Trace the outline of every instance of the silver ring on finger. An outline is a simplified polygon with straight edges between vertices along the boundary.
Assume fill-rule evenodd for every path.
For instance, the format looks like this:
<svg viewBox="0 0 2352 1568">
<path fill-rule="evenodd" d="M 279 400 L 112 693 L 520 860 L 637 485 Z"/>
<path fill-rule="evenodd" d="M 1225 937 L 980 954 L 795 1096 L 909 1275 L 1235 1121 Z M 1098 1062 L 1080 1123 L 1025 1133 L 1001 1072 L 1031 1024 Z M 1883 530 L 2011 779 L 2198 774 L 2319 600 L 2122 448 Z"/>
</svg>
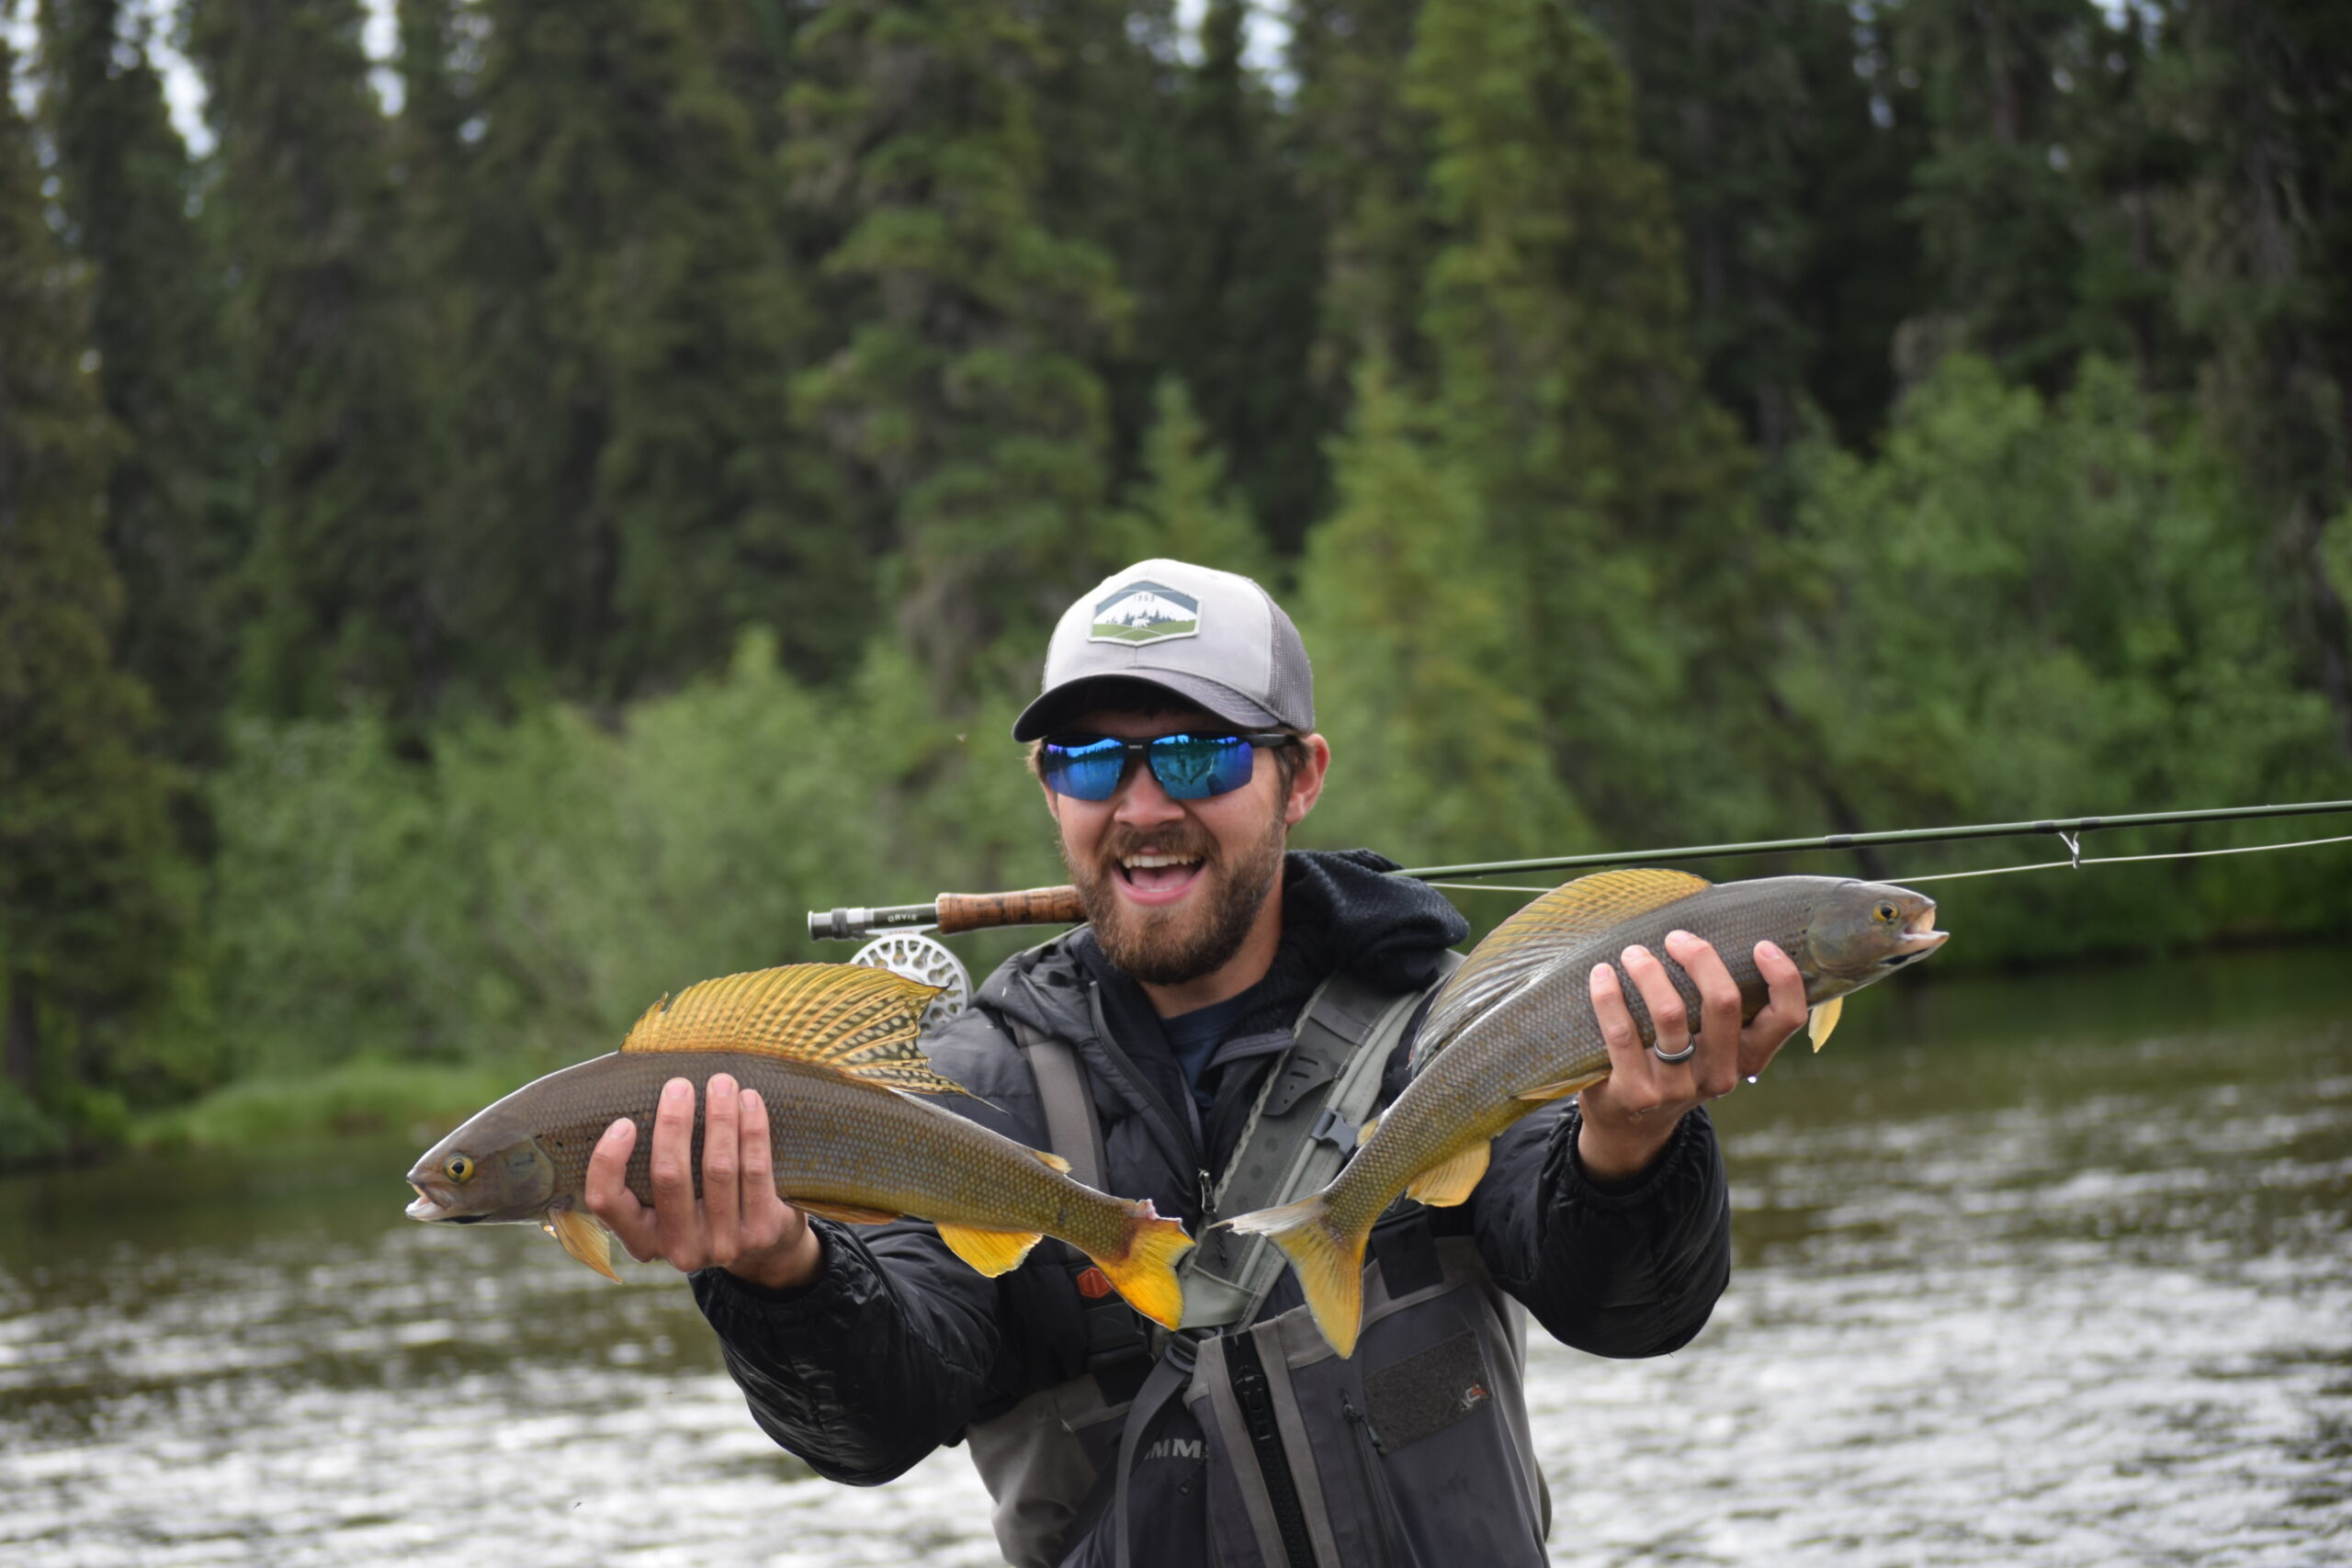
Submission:
<svg viewBox="0 0 2352 1568">
<path fill-rule="evenodd" d="M 1662 1063 L 1668 1065 L 1677 1065 L 1689 1061 L 1696 1053 L 1698 1046 L 1698 1037 L 1695 1032 L 1687 1038 L 1685 1046 L 1679 1052 L 1669 1054 L 1660 1049 L 1655 1041 L 1650 1045 L 1651 1053 Z"/>
</svg>

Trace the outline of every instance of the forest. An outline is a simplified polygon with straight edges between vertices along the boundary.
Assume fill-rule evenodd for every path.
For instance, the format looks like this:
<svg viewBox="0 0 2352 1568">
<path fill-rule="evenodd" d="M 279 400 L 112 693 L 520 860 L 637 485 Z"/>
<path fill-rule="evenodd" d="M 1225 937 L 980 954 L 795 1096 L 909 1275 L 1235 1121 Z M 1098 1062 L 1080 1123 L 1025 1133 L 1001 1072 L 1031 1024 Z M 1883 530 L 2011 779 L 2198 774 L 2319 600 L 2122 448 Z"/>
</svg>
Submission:
<svg viewBox="0 0 2352 1568">
<path fill-rule="evenodd" d="M 702 976 L 805 956 L 804 909 L 1061 880 L 1046 820 L 1007 733 L 1063 604 L 1125 561 L 1171 554 L 1258 575 L 1293 609 L 1315 659 L 1333 785 L 1299 842 L 1375 847 L 1407 863 L 2352 795 L 2352 11 L 2323 0 L 20 0 L 0 67 L 0 1165 L 293 1120 L 389 1126 L 609 1045 L 652 998 Z M 2352 932 L 2342 850 L 1951 884 L 1948 965 L 2005 965 Z M 1984 845 L 1809 868 L 1920 873 L 2028 856 Z M 203 137 L 185 137 L 165 99 L 167 58 L 201 81 Z M 2133 836 L 2146 851 L 2259 840 L 2211 829 Z M 1459 895 L 1482 924 L 1510 900 Z"/>
</svg>

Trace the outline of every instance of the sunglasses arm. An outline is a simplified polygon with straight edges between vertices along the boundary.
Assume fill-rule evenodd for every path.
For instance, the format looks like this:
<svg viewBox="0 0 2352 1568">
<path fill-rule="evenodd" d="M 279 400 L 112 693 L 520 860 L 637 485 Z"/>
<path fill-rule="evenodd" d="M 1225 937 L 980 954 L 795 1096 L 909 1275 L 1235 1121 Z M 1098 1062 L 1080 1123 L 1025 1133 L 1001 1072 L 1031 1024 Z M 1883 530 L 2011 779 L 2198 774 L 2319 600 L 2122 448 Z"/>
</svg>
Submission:
<svg viewBox="0 0 2352 1568">
<path fill-rule="evenodd" d="M 1076 889 L 1068 886 L 989 894 L 940 894 L 933 904 L 866 908 L 838 908 L 829 911 L 811 911 L 808 917 L 809 937 L 816 941 L 856 941 L 885 931 L 936 929 L 942 935 L 1009 926 L 1080 923 L 1086 919 Z"/>
</svg>

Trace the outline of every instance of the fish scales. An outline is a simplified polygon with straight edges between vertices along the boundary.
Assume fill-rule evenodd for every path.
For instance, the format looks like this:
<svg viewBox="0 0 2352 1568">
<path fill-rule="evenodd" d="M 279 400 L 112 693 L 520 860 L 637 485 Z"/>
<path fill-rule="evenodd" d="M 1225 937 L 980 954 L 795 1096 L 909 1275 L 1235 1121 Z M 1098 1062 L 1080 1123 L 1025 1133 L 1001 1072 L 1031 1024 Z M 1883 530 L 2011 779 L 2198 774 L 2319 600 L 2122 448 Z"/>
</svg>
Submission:
<svg viewBox="0 0 2352 1568">
<path fill-rule="evenodd" d="M 772 1168 L 778 1195 L 812 1213 L 855 1224 L 908 1216 L 933 1222 L 949 1250 L 991 1278 L 1019 1266 L 1045 1234 L 1077 1246 L 1138 1311 L 1172 1328 L 1182 1315 L 1182 1288 L 1171 1266 L 1192 1245 L 1180 1223 L 1158 1216 L 1149 1201 L 1119 1200 L 1075 1182 L 1060 1158 L 1026 1148 L 919 1096 L 967 1093 L 932 1070 L 921 1052 L 921 1021 L 937 988 L 855 964 L 797 964 L 706 980 L 646 1010 L 616 1053 L 546 1076 L 472 1116 L 411 1168 L 412 1217 L 434 1223 L 541 1223 L 574 1258 L 613 1279 L 609 1232 L 584 1206 L 587 1169 L 597 1144 L 616 1121 L 628 1118 L 639 1131 L 622 1179 L 639 1204 L 652 1203 L 651 1156 L 660 1095 L 673 1077 L 705 1087 L 721 1072 L 761 1097 L 768 1111 Z M 697 1198 L 701 1195 L 707 1092 L 697 1094 L 688 1159 Z"/>
<path fill-rule="evenodd" d="M 1756 879 L 1714 887 L 1679 872 L 1602 873 L 1555 890 L 1496 930 L 1436 995 L 1415 1050 L 1416 1074 L 1330 1185 L 1306 1200 L 1225 1222 L 1239 1232 L 1270 1236 L 1290 1255 L 1319 1327 L 1341 1355 L 1351 1353 L 1360 1316 L 1360 1268 L 1370 1226 L 1401 1191 L 1437 1206 L 1464 1201 L 1484 1172 L 1489 1140 L 1542 1104 L 1608 1076 L 1611 1060 L 1589 995 L 1590 971 L 1604 962 L 1612 967 L 1643 1045 L 1656 1043 L 1656 1025 L 1620 954 L 1636 944 L 1657 955 L 1695 1028 L 1703 1015 L 1697 983 L 1664 950 L 1668 933 L 1684 929 L 1711 943 L 1740 992 L 1743 1023 L 1765 1007 L 1770 991 L 1752 955 L 1758 942 L 1773 942 L 1799 968 L 1809 1005 L 1835 1005 L 1841 998 L 1941 945 L 1945 933 L 1930 931 L 1934 901 L 1908 889 L 1838 878 L 1798 876 Z"/>
<path fill-rule="evenodd" d="M 1538 976 L 1466 1028 L 1431 1059 L 1381 1120 L 1380 1131 L 1396 1130 L 1385 1144 L 1375 1134 L 1331 1189 L 1331 1224 L 1345 1231 L 1368 1223 L 1445 1146 L 1494 1136 L 1536 1107 L 1518 1097 L 1523 1089 L 1605 1073 L 1610 1058 L 1588 991 L 1590 970 L 1605 961 L 1614 968 L 1643 1044 L 1655 1043 L 1657 1028 L 1620 955 L 1636 944 L 1658 956 L 1695 1026 L 1702 1013 L 1697 983 L 1664 952 L 1667 933 L 1687 928 L 1714 946 L 1741 993 L 1743 1021 L 1753 1019 L 1769 998 L 1769 987 L 1752 955 L 1757 942 L 1771 941 L 1787 952 L 1799 949 L 1812 905 L 1811 888 L 1783 886 L 1825 879 L 1775 878 L 1711 888 L 1618 925 L 1562 951 Z"/>
<path fill-rule="evenodd" d="M 613 1055 L 549 1075 L 500 1102 L 522 1123 L 536 1127 L 556 1172 L 558 1197 L 582 1198 L 587 1163 L 597 1139 L 616 1118 L 628 1117 L 640 1129 L 624 1179 L 639 1201 L 650 1204 L 651 1126 L 661 1088 L 673 1077 L 701 1084 L 721 1071 L 761 1096 L 770 1111 L 772 1159 L 777 1192 L 787 1200 L 846 1206 L 996 1228 L 1048 1231 L 1091 1251 L 1116 1248 L 1127 1224 L 1128 1204 L 1082 1187 L 1019 1146 L 973 1122 L 911 1097 L 786 1058 L 746 1053 Z M 706 1118 L 699 1099 L 694 1125 L 692 1168 L 698 1196 Z"/>
</svg>

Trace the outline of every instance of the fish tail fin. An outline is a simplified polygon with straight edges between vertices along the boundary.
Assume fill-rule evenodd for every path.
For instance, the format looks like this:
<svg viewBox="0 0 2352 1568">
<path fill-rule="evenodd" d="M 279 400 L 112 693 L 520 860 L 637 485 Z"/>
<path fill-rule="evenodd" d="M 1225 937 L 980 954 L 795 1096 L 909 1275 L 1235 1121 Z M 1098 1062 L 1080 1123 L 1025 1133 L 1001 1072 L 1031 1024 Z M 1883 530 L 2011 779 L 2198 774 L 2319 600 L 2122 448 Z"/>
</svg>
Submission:
<svg viewBox="0 0 2352 1568">
<path fill-rule="evenodd" d="M 1262 1235 L 1272 1239 L 1289 1257 L 1318 1330 L 1341 1359 L 1351 1357 L 1361 1326 L 1363 1265 L 1370 1230 L 1345 1235 L 1332 1226 L 1324 1195 L 1318 1192 L 1296 1202 L 1241 1215 L 1224 1223 L 1241 1234 Z"/>
<path fill-rule="evenodd" d="M 1120 1295 L 1144 1315 L 1171 1331 L 1179 1325 L 1182 1312 L 1182 1288 L 1173 1264 L 1194 1246 L 1179 1221 L 1159 1217 L 1150 1200 L 1140 1200 L 1132 1207 L 1125 1250 L 1119 1258 L 1095 1257 L 1093 1260 Z"/>
</svg>

